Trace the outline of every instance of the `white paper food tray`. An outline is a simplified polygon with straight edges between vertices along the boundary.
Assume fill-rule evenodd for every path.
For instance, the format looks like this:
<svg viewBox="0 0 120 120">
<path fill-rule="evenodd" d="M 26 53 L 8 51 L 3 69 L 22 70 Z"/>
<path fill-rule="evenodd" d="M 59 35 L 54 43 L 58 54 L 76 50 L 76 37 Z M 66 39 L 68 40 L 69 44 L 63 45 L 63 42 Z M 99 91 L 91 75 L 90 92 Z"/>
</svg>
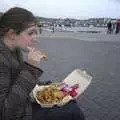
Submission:
<svg viewBox="0 0 120 120">
<path fill-rule="evenodd" d="M 69 86 L 73 86 L 75 84 L 79 84 L 79 88 L 77 89 L 78 95 L 75 97 L 77 97 L 86 90 L 90 83 L 91 83 L 92 77 L 93 76 L 87 75 L 89 74 L 85 71 L 83 71 L 79 69 L 76 69 L 66 77 L 63 81 L 64 82 L 68 84 Z"/>
<path fill-rule="evenodd" d="M 76 69 L 72 71 L 73 72 L 69 74 L 62 82 L 68 84 L 70 86 L 72 86 L 76 84 L 79 84 L 79 88 L 77 90 L 77 94 L 78 92 L 77 96 L 76 96 L 73 98 L 69 96 L 67 99 L 63 100 L 63 102 L 58 104 L 58 106 L 61 106 L 65 104 L 71 100 L 77 98 L 79 96 L 84 92 L 91 82 L 92 78 L 90 75 L 88 75 L 86 71 L 83 71 L 79 69 Z M 40 86 L 36 85 L 32 92 L 31 97 L 36 100 L 36 102 L 42 106 L 43 107 L 52 107 L 57 104 L 43 104 L 39 102 L 36 98 L 36 94 L 38 90 L 39 91 L 43 89 L 45 89 L 43 88 L 48 86 Z"/>
</svg>

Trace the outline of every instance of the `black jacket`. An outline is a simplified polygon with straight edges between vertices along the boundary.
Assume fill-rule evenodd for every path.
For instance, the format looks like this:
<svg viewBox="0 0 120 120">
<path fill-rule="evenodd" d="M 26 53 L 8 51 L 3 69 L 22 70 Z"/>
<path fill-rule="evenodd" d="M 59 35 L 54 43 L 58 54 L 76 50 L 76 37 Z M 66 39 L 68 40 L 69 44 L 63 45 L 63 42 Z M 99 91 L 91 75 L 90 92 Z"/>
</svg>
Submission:
<svg viewBox="0 0 120 120">
<path fill-rule="evenodd" d="M 1 38 L 0 41 L 0 120 L 31 120 L 32 118 L 32 106 L 29 98 L 29 94 L 36 84 L 38 80 L 38 79 L 42 73 L 42 70 L 38 68 L 34 67 L 23 61 L 22 55 L 19 49 L 15 49 L 14 51 L 10 51 L 5 45 L 2 40 Z"/>
</svg>

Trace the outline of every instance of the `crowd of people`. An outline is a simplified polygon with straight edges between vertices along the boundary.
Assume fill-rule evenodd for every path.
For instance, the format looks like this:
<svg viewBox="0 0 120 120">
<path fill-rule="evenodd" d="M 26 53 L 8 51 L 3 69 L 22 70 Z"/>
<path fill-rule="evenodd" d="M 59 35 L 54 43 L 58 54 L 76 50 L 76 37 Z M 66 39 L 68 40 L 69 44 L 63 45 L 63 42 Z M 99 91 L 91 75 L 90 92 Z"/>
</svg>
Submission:
<svg viewBox="0 0 120 120">
<path fill-rule="evenodd" d="M 120 21 L 113 22 L 109 21 L 107 24 L 107 34 L 112 34 L 113 33 L 118 34 L 120 31 Z"/>
</svg>

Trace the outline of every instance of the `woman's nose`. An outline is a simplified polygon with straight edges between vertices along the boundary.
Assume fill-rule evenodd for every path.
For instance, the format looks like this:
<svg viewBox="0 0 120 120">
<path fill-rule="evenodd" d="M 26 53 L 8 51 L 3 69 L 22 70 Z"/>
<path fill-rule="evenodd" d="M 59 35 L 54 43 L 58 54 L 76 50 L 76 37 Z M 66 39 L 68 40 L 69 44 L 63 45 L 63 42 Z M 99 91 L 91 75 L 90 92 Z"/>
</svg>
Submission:
<svg viewBox="0 0 120 120">
<path fill-rule="evenodd" d="M 37 37 L 38 36 L 34 35 L 32 37 L 32 42 L 36 42 L 37 41 Z"/>
</svg>

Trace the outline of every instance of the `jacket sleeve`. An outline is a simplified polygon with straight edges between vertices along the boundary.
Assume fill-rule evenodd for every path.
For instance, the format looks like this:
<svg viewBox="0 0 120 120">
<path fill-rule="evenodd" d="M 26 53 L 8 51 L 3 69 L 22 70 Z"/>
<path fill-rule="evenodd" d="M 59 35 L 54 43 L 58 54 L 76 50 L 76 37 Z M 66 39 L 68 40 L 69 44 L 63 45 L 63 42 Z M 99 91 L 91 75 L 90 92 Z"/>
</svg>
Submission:
<svg viewBox="0 0 120 120">
<path fill-rule="evenodd" d="M 1 60 L 0 58 L 0 109 L 5 120 L 13 120 L 15 118 L 19 118 L 23 115 L 24 111 L 24 109 L 23 109 L 27 103 L 29 97 L 29 93 L 31 92 L 35 85 L 38 79 L 42 73 L 44 71 L 40 70 L 42 69 L 36 68 L 32 66 L 27 63 L 24 63 L 24 64 L 21 71 L 16 79 L 15 83 L 11 86 L 10 85 L 10 76 L 11 78 L 10 70 L 8 64 L 5 64 L 8 62 L 5 62 L 5 58 L 1 58 L 0 56 Z"/>
</svg>

